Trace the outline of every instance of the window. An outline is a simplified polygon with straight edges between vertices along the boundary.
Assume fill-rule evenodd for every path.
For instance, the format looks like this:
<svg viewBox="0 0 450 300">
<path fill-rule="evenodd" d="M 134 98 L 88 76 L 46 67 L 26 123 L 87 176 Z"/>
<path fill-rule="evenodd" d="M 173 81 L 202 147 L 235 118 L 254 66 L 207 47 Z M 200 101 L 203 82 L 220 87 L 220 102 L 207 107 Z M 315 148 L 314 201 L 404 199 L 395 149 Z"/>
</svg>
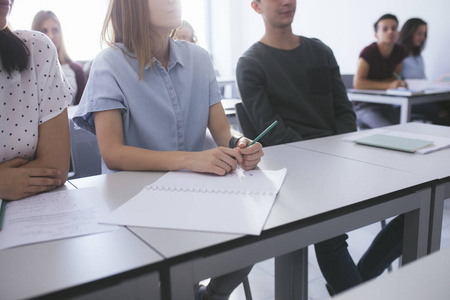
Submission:
<svg viewBox="0 0 450 300">
<path fill-rule="evenodd" d="M 12 29 L 23 29 L 27 30 L 31 29 L 32 21 L 36 13 L 41 10 L 51 10 L 57 15 L 60 20 L 66 48 L 69 55 L 73 60 L 79 61 L 92 60 L 101 49 L 101 32 L 109 1 L 107 0 L 74 0 L 70 1 L 52 0 L 21 0 L 15 1 L 10 18 L 10 24 Z M 205 10 L 205 4 L 207 0 L 181 0 L 183 11 L 183 18 L 190 22 L 194 28 L 199 41 L 200 46 L 207 48 L 207 42 Z"/>
</svg>

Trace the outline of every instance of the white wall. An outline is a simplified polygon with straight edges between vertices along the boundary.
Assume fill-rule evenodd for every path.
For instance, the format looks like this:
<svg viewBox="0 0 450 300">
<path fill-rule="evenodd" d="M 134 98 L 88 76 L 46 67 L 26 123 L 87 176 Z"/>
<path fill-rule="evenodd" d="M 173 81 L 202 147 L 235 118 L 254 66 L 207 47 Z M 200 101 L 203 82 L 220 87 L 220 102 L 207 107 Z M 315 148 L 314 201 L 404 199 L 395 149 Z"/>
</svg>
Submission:
<svg viewBox="0 0 450 300">
<path fill-rule="evenodd" d="M 305 36 L 319 38 L 333 50 L 341 68 L 341 72 L 346 74 L 355 73 L 359 52 L 367 45 L 374 41 L 373 23 L 382 15 L 386 13 L 393 13 L 399 18 L 400 26 L 408 19 L 412 17 L 420 17 L 428 23 L 428 41 L 423 54 L 426 66 L 427 76 L 431 79 L 435 79 L 440 75 L 450 71 L 450 0 L 444 0 L 315 0 L 297 0 L 297 11 L 293 26 L 294 33 Z M 220 26 L 213 22 L 213 30 L 212 53 L 215 58 L 216 66 L 221 74 L 234 74 L 235 65 L 240 55 L 255 42 L 260 39 L 264 32 L 264 26 L 260 16 L 254 12 L 250 6 L 251 0 L 211 0 L 213 12 L 220 15 Z M 214 38 L 214 31 L 224 27 L 228 29 L 228 33 Z M 224 23 L 228 17 L 229 23 Z"/>
</svg>

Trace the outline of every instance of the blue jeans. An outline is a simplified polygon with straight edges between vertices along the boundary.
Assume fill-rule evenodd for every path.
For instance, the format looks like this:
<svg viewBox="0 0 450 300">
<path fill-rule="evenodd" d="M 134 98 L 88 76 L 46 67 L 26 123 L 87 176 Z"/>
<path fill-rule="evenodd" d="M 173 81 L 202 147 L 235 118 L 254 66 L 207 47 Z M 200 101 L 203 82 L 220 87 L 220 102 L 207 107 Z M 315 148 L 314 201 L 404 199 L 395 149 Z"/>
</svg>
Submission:
<svg viewBox="0 0 450 300">
<path fill-rule="evenodd" d="M 347 234 L 340 235 L 325 241 L 315 244 L 315 250 L 319 266 L 325 279 L 332 291 L 336 294 L 355 286 L 362 282 L 376 277 L 383 273 L 386 268 L 396 259 L 400 256 L 402 252 L 404 216 L 400 215 L 387 224 L 387 226 L 380 231 L 368 249 L 364 254 L 356 266 L 348 251 Z"/>
</svg>

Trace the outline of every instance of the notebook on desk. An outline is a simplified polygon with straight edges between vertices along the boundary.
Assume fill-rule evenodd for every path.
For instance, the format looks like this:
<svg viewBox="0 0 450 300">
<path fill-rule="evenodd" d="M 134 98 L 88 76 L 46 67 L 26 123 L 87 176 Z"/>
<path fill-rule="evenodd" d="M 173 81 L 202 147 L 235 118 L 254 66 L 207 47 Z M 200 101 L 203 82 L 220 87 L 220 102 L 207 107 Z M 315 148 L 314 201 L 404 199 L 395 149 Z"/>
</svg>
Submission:
<svg viewBox="0 0 450 300">
<path fill-rule="evenodd" d="M 395 89 L 387 89 L 386 92 L 387 95 L 407 96 L 421 95 L 425 94 L 425 90 L 423 89 L 413 89 L 401 88 L 397 88 Z"/>
<path fill-rule="evenodd" d="M 169 172 L 152 184 L 147 186 L 138 194 L 111 213 L 101 218 L 100 222 L 108 224 L 168 229 L 241 234 L 259 235 L 268 217 L 276 196 L 283 182 L 287 172 L 285 168 L 277 171 L 259 170 L 245 171 L 239 168 L 225 176 L 221 176 L 183 171 L 175 171 Z"/>
<path fill-rule="evenodd" d="M 381 134 L 372 135 L 354 140 L 355 143 L 360 144 L 384 148 L 401 151 L 413 153 L 421 149 L 428 147 L 433 146 L 433 141 L 429 141 L 425 140 L 409 138 L 389 135 Z"/>
</svg>

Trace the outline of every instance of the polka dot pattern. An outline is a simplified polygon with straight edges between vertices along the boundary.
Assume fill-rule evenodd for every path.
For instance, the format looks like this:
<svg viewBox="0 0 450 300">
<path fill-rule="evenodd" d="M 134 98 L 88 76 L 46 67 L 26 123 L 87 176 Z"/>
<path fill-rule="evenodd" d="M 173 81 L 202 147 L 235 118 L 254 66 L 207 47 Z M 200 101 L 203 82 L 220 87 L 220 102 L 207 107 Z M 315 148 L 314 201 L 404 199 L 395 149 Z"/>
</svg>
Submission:
<svg viewBox="0 0 450 300">
<path fill-rule="evenodd" d="M 38 141 L 38 129 L 39 125 L 59 115 L 68 105 L 71 101 L 73 92 L 62 72 L 57 57 L 56 49 L 50 40 L 42 33 L 30 31 L 16 31 L 17 36 L 23 40 L 30 51 L 29 64 L 26 70 L 20 73 L 17 71 L 9 75 L 0 62 L 0 163 L 18 157 L 30 159 L 34 157 Z"/>
</svg>

